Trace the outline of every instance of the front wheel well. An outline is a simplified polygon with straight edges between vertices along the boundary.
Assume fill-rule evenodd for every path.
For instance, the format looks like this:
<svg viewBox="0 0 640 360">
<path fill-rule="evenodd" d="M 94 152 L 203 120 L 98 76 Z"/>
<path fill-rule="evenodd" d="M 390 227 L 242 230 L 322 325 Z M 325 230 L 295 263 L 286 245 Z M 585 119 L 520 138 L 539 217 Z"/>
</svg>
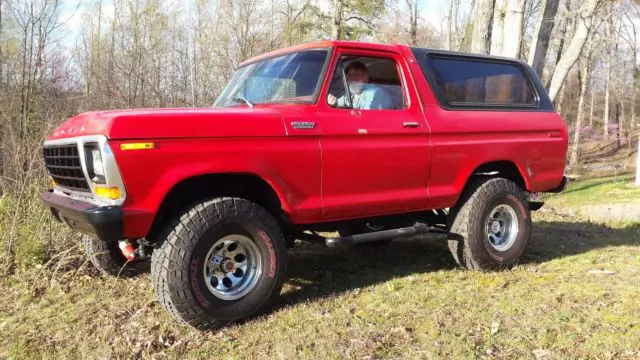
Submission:
<svg viewBox="0 0 640 360">
<path fill-rule="evenodd" d="M 153 242 L 162 228 L 166 224 L 175 216 L 194 204 L 208 198 L 221 197 L 235 197 L 245 199 L 255 203 L 266 209 L 284 227 L 288 222 L 286 215 L 282 209 L 282 205 L 276 192 L 263 178 L 250 174 L 209 174 L 192 177 L 184 180 L 175 185 L 167 194 L 159 207 L 147 236 Z"/>
</svg>

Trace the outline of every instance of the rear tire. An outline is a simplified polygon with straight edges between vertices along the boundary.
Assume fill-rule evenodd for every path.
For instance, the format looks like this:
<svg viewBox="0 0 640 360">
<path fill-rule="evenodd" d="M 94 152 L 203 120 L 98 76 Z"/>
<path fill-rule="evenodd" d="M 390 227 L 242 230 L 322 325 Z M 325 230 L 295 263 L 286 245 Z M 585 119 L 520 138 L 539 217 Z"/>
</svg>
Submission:
<svg viewBox="0 0 640 360">
<path fill-rule="evenodd" d="M 275 219 L 265 209 L 254 203 L 240 198 L 216 198 L 196 204 L 171 222 L 163 232 L 157 249 L 153 252 L 151 276 L 160 303 L 177 320 L 199 330 L 210 330 L 222 327 L 234 320 L 242 319 L 266 310 L 279 295 L 286 275 L 287 259 L 287 244 Z"/>
<path fill-rule="evenodd" d="M 451 252 L 456 262 L 461 266 L 474 270 L 493 270 L 510 267 L 517 263 L 526 248 L 530 236 L 531 226 L 531 219 L 529 207 L 522 190 L 514 182 L 501 178 L 491 178 L 489 179 L 476 179 L 462 195 L 458 203 L 452 210 L 449 216 L 450 229 L 447 240 Z"/>
</svg>

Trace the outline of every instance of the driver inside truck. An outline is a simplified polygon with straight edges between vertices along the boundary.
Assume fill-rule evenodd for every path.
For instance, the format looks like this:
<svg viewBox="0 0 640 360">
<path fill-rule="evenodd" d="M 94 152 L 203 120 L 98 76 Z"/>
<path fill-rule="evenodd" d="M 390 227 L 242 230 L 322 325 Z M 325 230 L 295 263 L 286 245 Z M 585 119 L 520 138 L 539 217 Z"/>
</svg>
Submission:
<svg viewBox="0 0 640 360">
<path fill-rule="evenodd" d="M 346 66 L 345 71 L 346 76 L 353 109 L 392 109 L 393 105 L 387 93 L 375 84 L 370 83 L 370 80 L 367 67 L 363 62 L 357 61 L 352 61 Z M 327 100 L 328 104 L 333 107 L 337 106 L 342 108 L 349 107 L 349 102 L 346 93 L 338 98 L 332 94 L 329 94 Z"/>
</svg>

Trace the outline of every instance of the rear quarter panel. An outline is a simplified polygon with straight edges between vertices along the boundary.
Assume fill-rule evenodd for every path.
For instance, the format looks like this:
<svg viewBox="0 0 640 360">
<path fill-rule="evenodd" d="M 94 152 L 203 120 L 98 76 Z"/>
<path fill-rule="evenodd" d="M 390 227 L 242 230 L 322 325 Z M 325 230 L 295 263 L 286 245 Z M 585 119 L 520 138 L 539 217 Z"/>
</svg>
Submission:
<svg viewBox="0 0 640 360">
<path fill-rule="evenodd" d="M 433 158 L 431 175 L 428 187 L 435 206 L 449 206 L 454 204 L 468 179 L 479 166 L 490 162 L 503 161 L 513 162 L 518 168 L 525 181 L 527 189 L 532 192 L 541 192 L 553 188 L 559 184 L 564 173 L 567 145 L 567 133 L 563 121 L 557 114 L 545 112 L 526 112 L 452 111 L 444 110 L 437 106 L 427 106 L 426 111 L 432 131 Z"/>
<path fill-rule="evenodd" d="M 525 180 L 527 190 L 533 192 L 542 192 L 552 189 L 561 183 L 565 168 L 568 138 L 566 125 L 561 117 L 553 108 L 543 87 L 532 69 L 525 64 L 520 64 L 539 94 L 540 108 L 536 109 L 447 109 L 440 104 L 427 78 L 419 60 L 410 48 L 405 48 L 405 55 L 408 59 L 415 83 L 424 106 L 424 114 L 431 130 L 431 142 L 433 149 L 432 169 L 428 185 L 431 208 L 444 208 L 453 206 L 473 172 L 483 164 L 498 161 L 509 161 L 515 164 Z"/>
</svg>

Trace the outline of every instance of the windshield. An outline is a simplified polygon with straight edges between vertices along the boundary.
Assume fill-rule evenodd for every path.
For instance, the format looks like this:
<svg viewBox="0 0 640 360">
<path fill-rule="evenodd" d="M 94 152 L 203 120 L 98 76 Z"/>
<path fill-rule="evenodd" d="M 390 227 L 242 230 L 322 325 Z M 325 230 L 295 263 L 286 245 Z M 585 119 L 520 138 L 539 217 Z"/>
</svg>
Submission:
<svg viewBox="0 0 640 360">
<path fill-rule="evenodd" d="M 223 107 L 243 105 L 248 103 L 253 104 L 283 102 L 308 103 L 314 102 L 319 88 L 320 78 L 327 58 L 328 50 L 307 50 L 267 59 L 252 63 L 237 69 L 229 82 L 214 104 L 213 107 Z"/>
</svg>

